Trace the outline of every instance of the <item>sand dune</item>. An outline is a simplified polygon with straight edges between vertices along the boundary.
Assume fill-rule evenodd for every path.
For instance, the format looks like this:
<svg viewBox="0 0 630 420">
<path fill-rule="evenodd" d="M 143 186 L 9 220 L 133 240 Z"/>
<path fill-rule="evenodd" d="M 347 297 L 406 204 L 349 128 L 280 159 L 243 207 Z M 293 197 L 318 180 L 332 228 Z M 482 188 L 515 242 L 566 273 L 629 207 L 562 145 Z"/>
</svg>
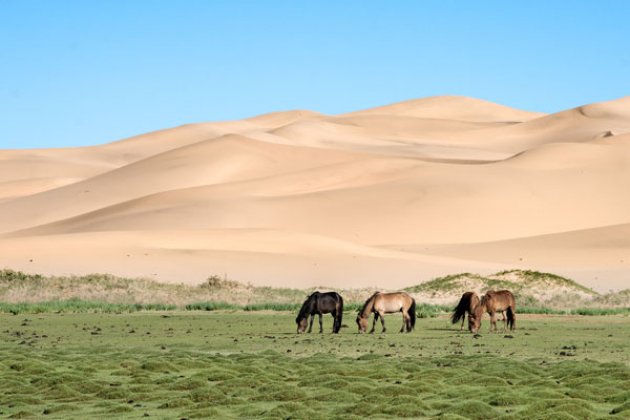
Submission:
<svg viewBox="0 0 630 420">
<path fill-rule="evenodd" d="M 98 272 L 151 277 L 166 281 L 196 283 L 213 274 L 226 274 L 245 282 L 302 287 L 317 285 L 352 287 L 366 285 L 397 288 L 458 271 L 491 272 L 505 268 L 552 270 L 600 290 L 627 287 L 630 214 L 630 97 L 546 115 L 463 97 L 432 97 L 334 116 L 307 111 L 276 112 L 238 121 L 192 124 L 147 134 L 104 145 L 83 148 L 0 151 L 0 246 L 3 266 L 49 274 Z"/>
<path fill-rule="evenodd" d="M 481 122 L 522 122 L 542 116 L 543 113 L 529 112 L 508 107 L 479 99 L 459 96 L 435 96 L 426 98 L 411 100 L 354 112 L 344 115 L 384 115 L 407 116 L 423 118 Z"/>
</svg>

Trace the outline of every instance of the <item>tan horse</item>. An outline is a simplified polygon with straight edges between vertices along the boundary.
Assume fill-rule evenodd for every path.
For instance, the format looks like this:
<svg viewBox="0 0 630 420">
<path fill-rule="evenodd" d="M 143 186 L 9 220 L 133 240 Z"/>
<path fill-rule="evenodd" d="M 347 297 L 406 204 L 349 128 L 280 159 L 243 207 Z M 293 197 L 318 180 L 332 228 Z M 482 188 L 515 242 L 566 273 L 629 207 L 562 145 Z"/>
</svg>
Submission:
<svg viewBox="0 0 630 420">
<path fill-rule="evenodd" d="M 471 316 L 476 306 L 480 304 L 480 299 L 478 295 L 474 292 L 469 291 L 463 294 L 459 302 L 456 307 L 455 307 L 451 317 L 452 324 L 457 324 L 461 318 L 461 324 L 460 331 L 463 330 L 464 322 L 466 318 L 466 314 L 468 314 L 468 327 L 469 331 L 472 331 L 472 321 Z"/>
<path fill-rule="evenodd" d="M 499 291 L 488 291 L 481 299 L 480 303 L 476 307 L 473 313 L 468 319 L 472 319 L 472 325 L 471 332 L 477 333 L 481 325 L 481 319 L 484 312 L 487 312 L 490 316 L 490 332 L 497 331 L 496 320 L 496 313 L 499 312 L 503 314 L 504 330 L 509 326 L 510 330 L 515 329 L 515 300 L 513 294 L 507 290 L 501 290 Z M 506 314 L 507 316 L 507 325 L 506 322 Z"/>
<path fill-rule="evenodd" d="M 384 317 L 385 314 L 390 313 L 402 312 L 403 322 L 400 332 L 403 333 L 406 327 L 407 332 L 411 332 L 415 328 L 416 314 L 416 307 L 415 300 L 405 292 L 384 293 L 376 292 L 365 303 L 363 307 L 359 312 L 356 321 L 359 329 L 359 333 L 363 333 L 367 330 L 370 314 L 374 313 L 373 325 L 370 333 L 374 333 L 377 320 L 380 316 L 382 327 L 382 333 L 386 332 Z"/>
</svg>

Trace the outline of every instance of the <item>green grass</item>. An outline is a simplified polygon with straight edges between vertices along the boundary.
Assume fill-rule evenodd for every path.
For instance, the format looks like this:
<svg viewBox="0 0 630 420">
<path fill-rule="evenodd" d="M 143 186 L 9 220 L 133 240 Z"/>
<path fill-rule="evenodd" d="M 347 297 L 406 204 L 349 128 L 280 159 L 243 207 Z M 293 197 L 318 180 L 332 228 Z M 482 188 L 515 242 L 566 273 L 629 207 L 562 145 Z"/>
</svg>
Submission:
<svg viewBox="0 0 630 420">
<path fill-rule="evenodd" d="M 625 307 L 617 308 L 580 308 L 563 310 L 543 307 L 518 307 L 516 312 L 524 314 L 538 314 L 573 315 L 594 316 L 617 315 L 626 315 L 630 314 L 630 308 Z"/>
<path fill-rule="evenodd" d="M 30 303 L 25 302 L 21 303 L 12 303 L 0 302 L 0 313 L 10 313 L 16 315 L 22 313 L 80 313 L 84 312 L 105 313 L 125 313 L 150 310 L 155 311 L 165 311 L 178 309 L 175 305 L 159 304 L 118 304 L 103 302 L 85 301 L 78 299 L 68 299 L 70 300 Z"/>
<path fill-rule="evenodd" d="M 566 312 L 573 314 L 592 316 L 613 315 L 630 314 L 630 308 L 626 307 L 620 308 L 581 308 L 573 309 Z"/>
<path fill-rule="evenodd" d="M 254 311 L 287 311 L 296 312 L 301 307 L 301 303 L 276 303 L 272 302 L 247 304 L 243 305 L 220 301 L 197 302 L 180 306 L 171 304 L 151 303 L 118 304 L 114 303 L 91 301 L 85 301 L 75 298 L 67 300 L 32 303 L 28 302 L 14 303 L 0 302 L 0 313 L 21 314 L 54 313 L 128 313 L 142 311 L 170 311 L 174 310 L 197 311 L 219 311 L 224 310 L 253 312 Z M 439 305 L 425 305 L 418 305 L 418 313 L 419 317 L 435 316 L 452 308 Z M 345 310 L 357 312 L 363 303 L 350 303 L 345 305 Z"/>
<path fill-rule="evenodd" d="M 353 310 L 344 313 L 344 327 L 338 335 L 329 334 L 333 318 L 325 316 L 325 334 L 295 334 L 294 312 L 249 312 L 228 308 L 209 311 L 144 311 L 116 313 L 42 313 L 23 315 L 0 314 L 0 417 L 65 418 L 138 418 L 147 415 L 151 418 L 363 418 L 368 417 L 477 419 L 566 418 L 603 418 L 614 412 L 615 419 L 630 415 L 628 384 L 630 380 L 629 315 L 589 316 L 567 315 L 517 315 L 517 331 L 487 334 L 488 323 L 485 317 L 479 337 L 452 327 L 446 314 L 419 319 L 413 334 L 356 334 Z M 397 331 L 402 320 L 399 314 L 386 316 L 389 331 Z"/>
<path fill-rule="evenodd" d="M 118 314 L 142 311 L 171 311 L 175 310 L 194 311 L 244 311 L 248 312 L 263 311 L 281 311 L 297 312 L 302 304 L 298 303 L 259 303 L 242 305 L 220 301 L 216 302 L 211 301 L 193 303 L 181 306 L 171 304 L 153 303 L 118 304 L 105 302 L 89 301 L 83 301 L 79 299 L 68 299 L 70 300 L 32 303 L 25 302 L 19 303 L 0 302 L 0 313 L 9 313 L 14 315 L 23 314 L 54 313 L 113 313 Z M 623 307 L 619 308 L 580 308 L 563 310 L 544 307 L 537 307 L 519 306 L 517 312 L 525 314 L 573 315 L 597 316 L 630 314 L 630 308 Z M 417 318 L 431 318 L 450 313 L 454 308 L 449 305 L 439 305 L 419 303 L 416 308 Z M 363 305 L 359 302 L 352 302 L 344 304 L 345 311 L 349 313 L 356 313 Z"/>
</svg>

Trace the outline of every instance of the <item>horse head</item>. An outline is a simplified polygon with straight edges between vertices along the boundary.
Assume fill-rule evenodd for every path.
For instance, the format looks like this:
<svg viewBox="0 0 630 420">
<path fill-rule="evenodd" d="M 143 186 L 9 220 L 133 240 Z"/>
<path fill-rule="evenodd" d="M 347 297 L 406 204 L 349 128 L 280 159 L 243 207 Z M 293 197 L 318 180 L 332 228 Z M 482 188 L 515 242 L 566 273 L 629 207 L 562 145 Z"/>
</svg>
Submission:
<svg viewBox="0 0 630 420">
<path fill-rule="evenodd" d="M 305 332 L 307 327 L 309 314 L 313 303 L 317 301 L 317 297 L 320 292 L 316 291 L 309 295 L 304 302 L 300 309 L 295 321 L 297 325 L 297 334 Z"/>
<path fill-rule="evenodd" d="M 356 322 L 358 326 L 359 332 L 360 333 L 364 333 L 367 331 L 368 325 L 368 318 L 365 318 L 360 315 L 362 314 L 359 314 L 356 319 Z"/>
<path fill-rule="evenodd" d="M 481 297 L 480 301 L 473 309 L 469 316 L 469 331 L 474 334 L 478 332 L 481 326 L 481 321 L 486 305 L 486 295 Z"/>
<path fill-rule="evenodd" d="M 308 321 L 308 316 L 302 317 L 298 316 L 296 319 L 297 329 L 297 333 L 300 334 L 305 332 L 307 327 Z"/>
</svg>

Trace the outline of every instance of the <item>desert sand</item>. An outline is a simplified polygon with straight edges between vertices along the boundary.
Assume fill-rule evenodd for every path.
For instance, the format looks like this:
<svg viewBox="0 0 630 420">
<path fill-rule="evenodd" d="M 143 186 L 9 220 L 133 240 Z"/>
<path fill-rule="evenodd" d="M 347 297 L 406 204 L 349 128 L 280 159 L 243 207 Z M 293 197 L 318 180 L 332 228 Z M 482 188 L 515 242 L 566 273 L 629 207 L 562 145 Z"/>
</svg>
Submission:
<svg viewBox="0 0 630 420">
<path fill-rule="evenodd" d="M 420 99 L 339 115 L 326 115 L 309 111 L 277 112 L 243 120 L 193 124 L 155 132 L 103 145 L 78 148 L 23 150 L 0 150 L 0 267 L 47 274 L 84 274 L 96 272 L 193 284 L 215 274 L 255 285 L 401 288 L 444 275 L 466 271 L 488 273 L 515 268 L 555 272 L 600 291 L 630 288 L 630 97 L 549 114 L 528 112 L 468 97 L 445 96 Z"/>
</svg>

